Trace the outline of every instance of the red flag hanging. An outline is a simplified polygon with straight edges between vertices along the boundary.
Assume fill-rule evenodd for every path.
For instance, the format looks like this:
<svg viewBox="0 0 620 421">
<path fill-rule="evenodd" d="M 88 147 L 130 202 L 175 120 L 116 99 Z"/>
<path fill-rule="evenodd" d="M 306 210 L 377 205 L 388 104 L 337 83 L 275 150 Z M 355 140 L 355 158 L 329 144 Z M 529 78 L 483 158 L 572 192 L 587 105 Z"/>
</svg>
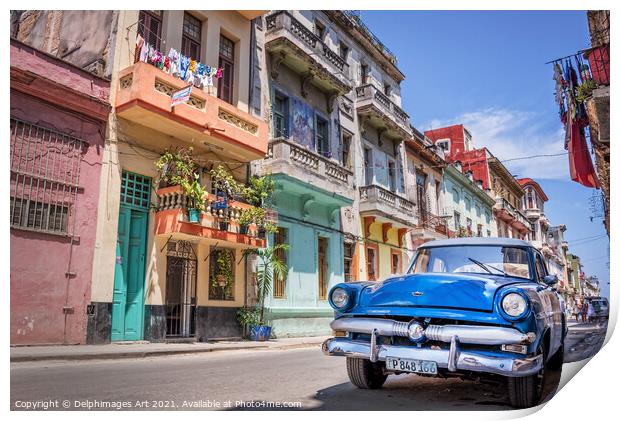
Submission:
<svg viewBox="0 0 620 421">
<path fill-rule="evenodd" d="M 568 144 L 569 160 L 570 174 L 572 180 L 588 187 L 599 189 L 600 185 L 596 175 L 588 149 L 587 142 L 578 122 L 574 119 L 570 119 L 570 140 Z"/>
</svg>

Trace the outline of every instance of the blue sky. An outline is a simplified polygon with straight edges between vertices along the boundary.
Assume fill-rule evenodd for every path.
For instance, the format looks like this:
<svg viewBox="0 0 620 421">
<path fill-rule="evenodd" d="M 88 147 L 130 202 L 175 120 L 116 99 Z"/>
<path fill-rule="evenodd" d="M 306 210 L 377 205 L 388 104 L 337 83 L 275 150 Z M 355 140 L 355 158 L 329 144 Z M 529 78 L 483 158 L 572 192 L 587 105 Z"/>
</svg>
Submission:
<svg viewBox="0 0 620 421">
<path fill-rule="evenodd" d="M 450 124 L 463 123 L 471 131 L 476 147 L 487 146 L 499 159 L 504 160 L 538 154 L 563 154 L 563 132 L 553 97 L 554 85 L 551 66 L 544 63 L 550 60 L 568 55 L 589 46 L 586 11 L 361 11 L 361 17 L 371 29 L 398 58 L 398 65 L 407 78 L 402 85 L 403 106 L 417 129 L 426 130 Z M 538 181 L 549 197 L 545 212 L 553 225 L 563 224 L 567 226 L 566 236 L 571 252 L 580 256 L 587 274 L 598 276 L 604 289 L 608 292 L 609 270 L 607 263 L 609 243 L 600 217 L 591 221 L 589 199 L 593 191 L 569 180 L 567 156 L 561 156 L 509 161 L 504 164 L 518 177 L 532 177 Z"/>
</svg>

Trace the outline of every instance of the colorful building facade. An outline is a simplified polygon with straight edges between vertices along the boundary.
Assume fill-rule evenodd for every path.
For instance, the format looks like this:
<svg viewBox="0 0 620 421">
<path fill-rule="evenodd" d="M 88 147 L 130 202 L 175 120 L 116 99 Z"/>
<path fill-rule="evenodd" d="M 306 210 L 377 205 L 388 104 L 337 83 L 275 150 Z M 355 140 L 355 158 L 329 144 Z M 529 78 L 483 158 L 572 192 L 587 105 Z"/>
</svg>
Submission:
<svg viewBox="0 0 620 421">
<path fill-rule="evenodd" d="M 248 182 L 249 162 L 267 154 L 267 124 L 259 117 L 263 108 L 260 95 L 256 100 L 250 82 L 254 61 L 253 20 L 262 12 L 230 11 L 124 11 L 119 13 L 118 32 L 128 35 L 116 39 L 112 82 L 110 136 L 104 150 L 104 163 L 108 169 L 101 181 L 97 225 L 97 247 L 93 264 L 99 269 L 93 274 L 91 300 L 95 311 L 89 343 L 132 340 L 167 341 L 201 341 L 217 338 L 241 337 L 242 333 L 236 318 L 236 311 L 247 302 L 248 266 L 242 255 L 244 248 L 264 246 L 265 242 L 253 233 L 241 233 L 237 219 L 246 204 L 231 199 L 225 209 L 217 208 L 209 170 L 222 166 L 240 183 Z M 164 152 L 193 147 L 200 183 L 207 187 L 206 207 L 196 224 L 189 219 L 187 194 L 178 186 L 163 186 L 155 163 Z M 195 61 L 194 70 L 202 65 L 221 69 L 221 78 L 204 79 L 201 86 L 196 79 L 188 100 L 173 106 L 171 97 L 192 82 L 158 60 L 159 55 L 171 57 L 175 52 Z"/>
<path fill-rule="evenodd" d="M 493 220 L 493 207 L 496 201 L 483 190 L 481 181 L 474 181 L 472 173 L 463 174 L 461 165 L 457 162 L 446 167 L 443 174 L 444 199 L 446 206 L 446 213 L 452 217 L 448 221 L 449 230 L 458 236 L 469 236 L 486 237 L 497 236 L 496 225 Z"/>
<path fill-rule="evenodd" d="M 51 50 L 42 51 L 11 38 L 10 47 L 10 167 L 10 234 L 11 256 L 10 260 L 11 306 L 10 336 L 11 344 L 69 344 L 84 343 L 87 333 L 87 318 L 91 311 L 89 304 L 96 232 L 92 221 L 96 220 L 104 140 L 110 107 L 108 102 L 110 82 L 56 56 Z M 35 34 L 22 29 L 20 37 L 25 40 Z"/>
</svg>

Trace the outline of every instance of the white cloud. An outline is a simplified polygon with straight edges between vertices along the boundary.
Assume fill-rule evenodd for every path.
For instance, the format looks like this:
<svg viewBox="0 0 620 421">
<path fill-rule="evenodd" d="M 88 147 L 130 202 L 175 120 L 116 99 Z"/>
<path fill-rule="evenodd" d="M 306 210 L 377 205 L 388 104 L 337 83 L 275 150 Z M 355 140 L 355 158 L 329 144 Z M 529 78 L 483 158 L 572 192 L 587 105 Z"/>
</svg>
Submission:
<svg viewBox="0 0 620 421">
<path fill-rule="evenodd" d="M 541 117 L 531 112 L 493 108 L 466 113 L 449 120 L 432 120 L 425 129 L 437 128 L 455 124 L 462 124 L 471 132 L 475 148 L 486 146 L 500 161 L 509 160 L 504 163 L 509 170 L 518 177 L 530 177 L 536 179 L 569 179 L 568 160 L 564 146 L 564 130 L 560 127 L 555 132 L 544 129 L 540 123 Z M 552 155 L 563 154 L 558 156 L 511 160 L 534 155 Z"/>
</svg>

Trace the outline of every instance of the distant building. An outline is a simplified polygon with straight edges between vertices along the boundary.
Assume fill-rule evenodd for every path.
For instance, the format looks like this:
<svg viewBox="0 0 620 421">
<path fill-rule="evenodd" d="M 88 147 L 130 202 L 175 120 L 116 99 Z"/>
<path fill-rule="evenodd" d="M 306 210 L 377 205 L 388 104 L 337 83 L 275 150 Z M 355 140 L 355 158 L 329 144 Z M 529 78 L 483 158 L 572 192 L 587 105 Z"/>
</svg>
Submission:
<svg viewBox="0 0 620 421">
<path fill-rule="evenodd" d="M 468 130 L 461 124 L 447 127 L 429 130 L 424 133 L 446 154 L 446 160 L 451 163 L 459 161 L 465 173 L 471 172 L 474 180 L 482 182 L 482 187 L 495 201 L 493 211 L 497 236 L 526 239 L 531 229 L 531 224 L 522 211 L 522 204 L 521 200 L 525 191 L 508 170 L 486 147 L 478 149 L 474 148 L 472 137 Z"/>
</svg>

